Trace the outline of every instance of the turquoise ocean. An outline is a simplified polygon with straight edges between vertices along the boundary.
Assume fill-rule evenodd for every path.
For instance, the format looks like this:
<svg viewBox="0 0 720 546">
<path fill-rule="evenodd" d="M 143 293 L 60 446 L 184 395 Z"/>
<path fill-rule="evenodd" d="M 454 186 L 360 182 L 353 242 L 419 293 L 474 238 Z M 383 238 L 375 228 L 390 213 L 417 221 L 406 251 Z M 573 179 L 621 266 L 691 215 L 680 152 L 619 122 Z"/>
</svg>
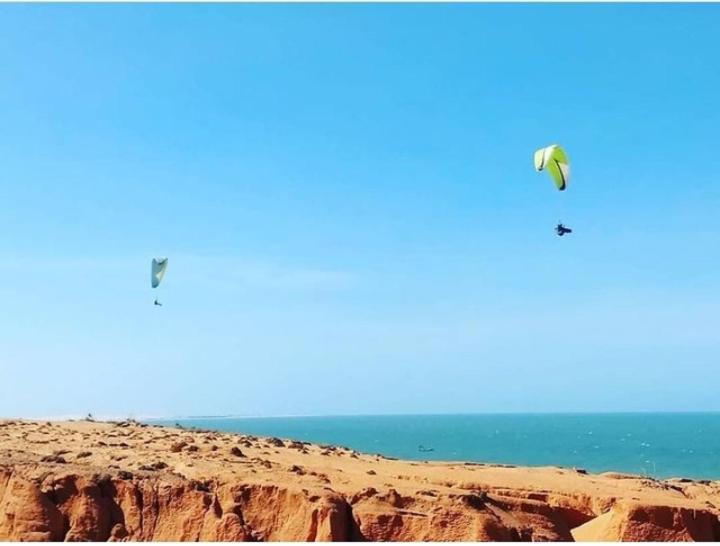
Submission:
<svg viewBox="0 0 720 546">
<path fill-rule="evenodd" d="M 412 460 L 463 461 L 498 463 L 532 466 L 557 466 L 581 468 L 591 472 L 615 471 L 648 475 L 659 478 L 678 477 L 701 479 L 720 479 L 720 413 L 636 413 L 632 414 L 519 414 L 367 416 L 247 418 L 223 417 L 203 417 L 153 421 L 157 423 L 256 435 L 277 437 L 350 447 L 359 451 Z"/>
</svg>

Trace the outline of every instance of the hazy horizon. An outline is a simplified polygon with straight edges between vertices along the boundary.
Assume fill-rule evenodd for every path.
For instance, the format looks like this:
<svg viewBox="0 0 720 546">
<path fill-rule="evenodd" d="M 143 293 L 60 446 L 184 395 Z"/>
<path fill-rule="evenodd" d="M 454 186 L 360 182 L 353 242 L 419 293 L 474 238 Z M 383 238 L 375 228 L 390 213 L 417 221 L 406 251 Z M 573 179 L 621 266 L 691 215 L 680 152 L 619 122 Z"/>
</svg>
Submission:
<svg viewBox="0 0 720 546">
<path fill-rule="evenodd" d="M 719 411 L 717 378 L 720 204 L 720 157 L 716 152 L 720 79 L 716 55 L 720 4 L 144 5 L 0 5 L 0 230 L 0 415 L 32 417 L 54 415 L 340 415 Z M 574 173 L 563 195 L 532 164 L 534 149 L 557 142 L 567 149 Z M 167 276 L 157 291 L 150 289 L 150 259 L 168 256 Z M 560 239 L 552 231 L 559 219 L 575 231 Z"/>
</svg>

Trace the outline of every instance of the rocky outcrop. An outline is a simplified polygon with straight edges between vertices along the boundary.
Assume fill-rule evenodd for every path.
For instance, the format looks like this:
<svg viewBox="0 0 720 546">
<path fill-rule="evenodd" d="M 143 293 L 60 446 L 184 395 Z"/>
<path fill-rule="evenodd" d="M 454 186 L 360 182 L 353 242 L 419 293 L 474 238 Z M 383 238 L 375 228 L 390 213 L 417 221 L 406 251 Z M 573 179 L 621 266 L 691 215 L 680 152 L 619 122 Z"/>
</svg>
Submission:
<svg viewBox="0 0 720 546">
<path fill-rule="evenodd" d="M 676 507 L 618 503 L 609 510 L 573 530 L 574 539 L 580 541 L 650 541 L 659 542 L 716 541 L 720 540 L 720 525 L 716 514 L 706 510 L 699 510 Z"/>
<path fill-rule="evenodd" d="M 393 489 L 382 495 L 372 491 L 354 497 L 351 501 L 352 511 L 361 537 L 371 540 L 388 541 L 494 541 L 531 540 L 571 540 L 569 529 L 547 506 L 534 506 L 529 510 L 517 503 L 507 503 L 484 494 L 473 493 L 437 497 L 424 494 L 413 496 L 402 496 Z"/>
<path fill-rule="evenodd" d="M 49 497 L 40 491 L 36 484 L 17 476 L 9 469 L 0 469 L 0 539 L 9 540 L 38 541 L 51 541 L 62 540 L 65 536 L 63 515 Z"/>
</svg>

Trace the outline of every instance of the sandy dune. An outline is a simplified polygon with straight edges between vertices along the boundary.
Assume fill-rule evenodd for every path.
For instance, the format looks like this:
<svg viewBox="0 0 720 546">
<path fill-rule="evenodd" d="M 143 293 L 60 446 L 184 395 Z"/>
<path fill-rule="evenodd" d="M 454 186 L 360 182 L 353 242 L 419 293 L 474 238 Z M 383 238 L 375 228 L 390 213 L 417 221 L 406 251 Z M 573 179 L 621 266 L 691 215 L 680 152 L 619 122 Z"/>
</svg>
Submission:
<svg viewBox="0 0 720 546">
<path fill-rule="evenodd" d="M 581 471 L 551 467 L 533 468 L 461 463 L 417 463 L 358 453 L 345 448 L 250 436 L 149 426 L 133 423 L 0 421 L 0 540 L 401 540 L 720 540 L 720 482 L 701 482 L 679 479 L 661 481 L 618 474 L 588 475 Z"/>
</svg>

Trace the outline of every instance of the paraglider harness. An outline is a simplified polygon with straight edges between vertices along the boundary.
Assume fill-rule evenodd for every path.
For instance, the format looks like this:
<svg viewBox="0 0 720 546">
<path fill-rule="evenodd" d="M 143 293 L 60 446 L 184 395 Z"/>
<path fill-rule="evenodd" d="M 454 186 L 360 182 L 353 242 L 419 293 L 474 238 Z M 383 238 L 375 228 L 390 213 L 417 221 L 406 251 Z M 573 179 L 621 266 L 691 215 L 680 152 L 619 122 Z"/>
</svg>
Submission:
<svg viewBox="0 0 720 546">
<path fill-rule="evenodd" d="M 572 229 L 565 227 L 562 223 L 558 223 L 558 224 L 555 229 L 556 232 L 558 236 L 562 237 L 566 234 L 572 233 Z"/>
</svg>

